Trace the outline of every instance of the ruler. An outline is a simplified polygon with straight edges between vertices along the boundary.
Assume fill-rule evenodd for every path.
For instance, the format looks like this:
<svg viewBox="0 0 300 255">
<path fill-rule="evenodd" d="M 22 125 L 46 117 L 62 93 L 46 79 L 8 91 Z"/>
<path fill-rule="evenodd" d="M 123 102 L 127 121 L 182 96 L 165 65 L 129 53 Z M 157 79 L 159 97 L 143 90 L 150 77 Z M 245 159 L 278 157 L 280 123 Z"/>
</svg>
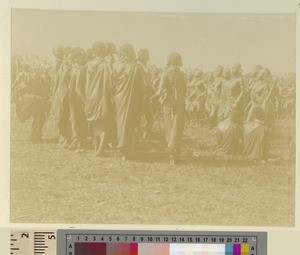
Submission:
<svg viewBox="0 0 300 255">
<path fill-rule="evenodd" d="M 10 255 L 42 255 L 40 254 L 48 255 L 56 255 L 57 231 L 55 230 L 39 231 L 32 230 L 28 231 L 20 230 L 11 230 L 10 241 Z"/>
<path fill-rule="evenodd" d="M 157 231 L 95 230 L 73 229 L 60 229 L 58 230 L 49 230 L 45 231 L 35 230 L 28 231 L 16 230 L 11 230 L 11 255 L 38 255 L 42 254 L 49 255 L 74 255 L 101 254 L 110 255 L 115 254 L 114 249 L 119 252 L 115 253 L 120 254 L 120 249 L 124 249 L 125 254 L 136 254 L 138 255 L 149 254 L 144 252 L 150 249 L 157 250 L 165 250 L 163 254 L 213 254 L 236 255 L 267 255 L 267 232 L 245 232 L 201 231 Z M 203 253 L 199 253 L 200 249 Z"/>
</svg>

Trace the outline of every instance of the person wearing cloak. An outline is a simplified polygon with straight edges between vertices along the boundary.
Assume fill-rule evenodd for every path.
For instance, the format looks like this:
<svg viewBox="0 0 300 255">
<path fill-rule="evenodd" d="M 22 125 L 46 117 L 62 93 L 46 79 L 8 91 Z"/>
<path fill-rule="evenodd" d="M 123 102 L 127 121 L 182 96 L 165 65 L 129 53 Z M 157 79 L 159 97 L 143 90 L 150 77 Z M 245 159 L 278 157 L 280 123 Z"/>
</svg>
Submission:
<svg viewBox="0 0 300 255">
<path fill-rule="evenodd" d="M 238 121 L 240 125 L 243 125 L 244 118 L 243 113 L 244 115 L 244 103 L 243 99 L 244 93 L 244 83 L 242 79 L 242 72 L 241 65 L 239 64 L 234 64 L 231 70 L 231 78 L 227 84 L 226 83 L 227 98 L 227 102 L 225 107 L 224 114 L 223 113 L 224 118 L 227 118 L 233 110 L 237 110 L 239 114 Z"/>
<path fill-rule="evenodd" d="M 218 121 L 221 121 L 227 118 L 228 116 L 225 117 L 225 110 L 228 103 L 228 86 L 230 82 L 231 75 L 231 71 L 229 68 L 225 68 L 223 72 L 223 78 L 222 82 L 221 91 L 220 102 L 218 110 Z"/>
<path fill-rule="evenodd" d="M 113 110 L 112 93 L 112 89 L 113 79 L 111 70 L 109 64 L 105 60 L 105 44 L 101 42 L 97 42 L 92 46 L 94 57 L 87 65 L 87 74 L 85 94 L 86 100 L 85 110 L 86 118 L 90 125 L 93 130 L 94 140 L 94 156 L 103 156 L 106 144 L 107 144 L 107 134 L 111 127 L 112 123 Z"/>
<path fill-rule="evenodd" d="M 117 139 L 116 120 L 116 116 L 115 111 L 116 113 L 115 106 L 115 82 L 112 83 L 112 96 L 113 108 L 112 112 L 113 112 L 111 127 L 108 133 L 108 144 L 111 149 L 115 149 L 117 145 Z M 106 44 L 105 42 L 105 49 L 106 53 L 105 60 L 109 65 L 112 77 L 114 74 L 113 69 L 113 65 L 116 61 L 116 59 L 117 49 L 115 44 L 111 42 L 107 42 Z M 113 81 L 114 81 L 114 77 L 113 76 Z"/>
<path fill-rule="evenodd" d="M 223 79 L 222 75 L 224 70 L 223 66 L 217 66 L 214 73 L 214 77 L 213 81 L 208 88 L 207 93 L 206 109 L 207 109 L 209 117 L 213 126 L 216 126 L 217 120 L 217 114 L 219 106 L 220 100 L 222 83 Z"/>
<path fill-rule="evenodd" d="M 57 70 L 55 73 L 55 78 L 54 91 L 52 105 L 52 112 L 55 116 L 55 122 L 58 128 L 59 136 L 60 136 L 59 141 L 65 149 L 70 145 L 71 133 L 70 117 L 69 96 L 69 86 L 71 71 L 71 59 L 70 55 L 72 49 L 69 47 L 65 47 L 63 51 L 63 59 L 61 63 L 58 59 L 57 64 Z M 54 52 L 55 57 L 56 56 L 57 52 Z"/>
<path fill-rule="evenodd" d="M 233 110 L 227 118 L 227 119 L 220 121 L 217 126 L 216 130 L 216 134 L 218 146 L 217 152 L 223 154 L 231 155 L 235 155 L 241 153 L 242 149 L 242 146 L 243 132 L 242 128 L 238 123 L 239 112 L 234 110 Z"/>
<path fill-rule="evenodd" d="M 269 128 L 264 125 L 265 114 L 264 110 L 260 107 L 255 107 L 253 110 L 253 120 L 245 123 L 244 128 L 244 151 L 243 149 L 244 158 L 248 160 L 265 162 L 268 158 L 269 140 Z"/>
<path fill-rule="evenodd" d="M 118 60 L 114 65 L 115 90 L 116 92 L 115 96 L 117 128 L 118 148 L 122 154 L 123 159 L 130 159 L 132 156 L 134 133 L 135 129 L 139 123 L 142 110 L 144 93 L 143 92 L 144 86 L 141 66 L 137 62 L 135 52 L 132 44 L 126 43 L 120 47 L 120 56 Z"/>
<path fill-rule="evenodd" d="M 169 149 L 170 157 L 170 164 L 175 164 L 179 163 L 179 159 L 181 151 L 181 147 L 182 139 L 184 128 L 185 104 L 185 100 L 187 87 L 184 75 L 180 68 L 182 65 L 182 56 L 178 53 L 174 52 L 169 55 L 166 69 L 163 73 L 161 79 L 158 90 L 152 99 L 159 97 L 159 101 L 163 106 L 163 113 L 164 125 L 166 140 Z"/>
<path fill-rule="evenodd" d="M 31 141 L 34 142 L 42 140 L 42 131 L 46 118 L 47 114 L 49 113 L 50 107 L 49 94 L 50 96 L 50 84 L 38 74 L 37 70 L 33 68 L 27 67 L 31 69 L 26 68 L 27 74 L 22 74 L 22 77 L 19 77 L 21 83 L 18 89 L 18 100 L 16 103 L 16 110 L 17 116 L 21 122 L 24 122 L 31 118 L 32 118 L 32 122 L 30 138 Z"/>
<path fill-rule="evenodd" d="M 144 93 L 143 104 L 142 115 L 144 115 L 146 120 L 146 124 L 143 130 L 142 139 L 143 140 L 145 140 L 151 131 L 154 121 L 153 111 L 152 106 L 150 100 L 151 96 L 153 96 L 154 92 L 154 90 L 152 86 L 152 79 L 150 67 L 148 65 L 149 59 L 150 61 L 149 54 L 149 53 L 147 49 L 140 49 L 138 53 L 138 61 L 141 67 L 144 87 Z"/>
<path fill-rule="evenodd" d="M 260 70 L 258 75 L 258 79 L 251 88 L 251 100 L 248 105 L 246 111 L 247 115 L 246 122 L 253 120 L 253 114 L 254 116 L 253 110 L 257 107 L 261 107 L 265 112 L 265 124 L 270 127 L 274 124 L 275 114 L 275 106 L 272 100 L 271 96 L 276 95 L 276 82 L 271 79 L 271 75 L 269 70 L 265 68 Z"/>
<path fill-rule="evenodd" d="M 69 88 L 70 120 L 72 132 L 72 137 L 70 146 L 67 148 L 74 150 L 78 150 L 78 152 L 81 152 L 87 136 L 87 124 L 84 109 L 86 100 L 85 96 L 86 76 L 86 69 L 84 61 L 84 50 L 78 48 L 73 49 L 71 54 L 72 64 L 71 76 L 70 81 Z"/>
<path fill-rule="evenodd" d="M 250 73 L 245 75 L 245 96 L 244 94 L 245 100 L 244 99 L 245 106 L 247 106 L 251 99 L 251 90 L 254 85 L 255 87 L 256 82 L 260 79 L 258 78 L 259 76 L 260 70 L 261 70 L 264 68 L 260 65 L 255 65 Z"/>
<path fill-rule="evenodd" d="M 191 94 L 187 95 L 186 102 L 186 111 L 188 115 L 190 122 L 197 122 L 204 111 L 205 110 L 206 92 L 206 87 L 205 83 L 203 79 L 203 71 L 197 69 L 194 73 L 194 77 L 192 81 L 186 87 L 191 89 Z"/>
</svg>

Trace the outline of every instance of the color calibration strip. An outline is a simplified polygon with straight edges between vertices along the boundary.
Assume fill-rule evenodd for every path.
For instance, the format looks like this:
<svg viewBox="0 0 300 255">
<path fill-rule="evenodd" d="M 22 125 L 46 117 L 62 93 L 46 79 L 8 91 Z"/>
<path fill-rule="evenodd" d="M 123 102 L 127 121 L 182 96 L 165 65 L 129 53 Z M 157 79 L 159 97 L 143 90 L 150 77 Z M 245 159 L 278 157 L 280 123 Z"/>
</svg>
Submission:
<svg viewBox="0 0 300 255">
<path fill-rule="evenodd" d="M 58 230 L 58 254 L 61 255 L 267 255 L 267 233 L 263 232 L 246 232 L 196 231 L 144 231 L 90 230 L 76 230 Z"/>
<path fill-rule="evenodd" d="M 249 244 L 183 244 L 171 243 L 167 244 L 161 243 L 81 243 L 75 242 L 75 255 L 250 255 Z M 70 255 L 73 253 L 69 253 Z"/>
</svg>

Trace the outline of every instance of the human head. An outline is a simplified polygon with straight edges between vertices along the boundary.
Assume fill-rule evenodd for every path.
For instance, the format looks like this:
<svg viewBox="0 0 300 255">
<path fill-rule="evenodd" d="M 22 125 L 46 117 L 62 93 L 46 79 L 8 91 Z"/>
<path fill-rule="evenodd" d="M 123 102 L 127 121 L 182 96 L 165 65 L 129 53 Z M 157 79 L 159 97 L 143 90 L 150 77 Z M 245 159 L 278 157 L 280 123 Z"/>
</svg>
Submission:
<svg viewBox="0 0 300 255">
<path fill-rule="evenodd" d="M 94 57 L 93 50 L 94 49 L 90 48 L 86 50 L 84 54 L 85 61 L 88 62 L 92 60 L 93 60 Z"/>
<path fill-rule="evenodd" d="M 266 68 L 262 69 L 262 70 L 264 74 L 264 78 L 266 78 L 266 79 L 271 77 L 271 73 L 269 69 L 267 68 Z"/>
<path fill-rule="evenodd" d="M 260 69 L 258 72 L 257 77 L 260 81 L 261 80 L 265 78 L 265 73 L 263 69 Z"/>
<path fill-rule="evenodd" d="M 263 68 L 261 65 L 255 65 L 252 70 L 251 73 L 251 75 L 255 77 L 256 76 L 257 76 L 259 71 Z"/>
<path fill-rule="evenodd" d="M 62 60 L 64 55 L 64 50 L 63 46 L 59 45 L 55 45 L 53 48 L 53 55 L 58 59 Z"/>
<path fill-rule="evenodd" d="M 180 67 L 182 66 L 182 58 L 180 54 L 176 52 L 171 53 L 168 57 L 167 64 L 167 66 Z"/>
<path fill-rule="evenodd" d="M 81 64 L 83 61 L 84 57 L 84 53 L 83 49 L 79 48 L 79 47 L 75 48 L 74 48 L 71 53 L 70 55 L 72 63 L 75 64 Z"/>
<path fill-rule="evenodd" d="M 141 62 L 147 63 L 150 59 L 149 57 L 149 53 L 147 49 L 140 49 L 138 53 L 138 60 Z"/>
<path fill-rule="evenodd" d="M 102 42 L 95 42 L 92 46 L 93 55 L 97 57 L 103 58 L 105 55 L 105 44 Z"/>
<path fill-rule="evenodd" d="M 242 74 L 242 69 L 240 64 L 238 63 L 237 63 L 233 65 L 232 68 L 232 75 L 237 76 Z"/>
<path fill-rule="evenodd" d="M 106 44 L 105 42 L 105 47 L 106 55 L 112 55 L 116 53 L 117 51 L 115 44 L 111 42 L 107 42 Z"/>
<path fill-rule="evenodd" d="M 133 60 L 137 57 L 136 56 L 133 45 L 129 43 L 127 43 L 123 44 L 120 48 L 120 55 L 123 57 L 128 60 Z"/>
<path fill-rule="evenodd" d="M 209 72 L 207 75 L 207 81 L 211 83 L 212 82 L 214 81 L 214 73 L 213 72 Z"/>
<path fill-rule="evenodd" d="M 216 77 L 220 77 L 222 75 L 224 67 L 223 69 L 223 66 L 219 65 L 218 65 L 215 70 L 214 75 Z"/>
<path fill-rule="evenodd" d="M 223 77 L 228 80 L 229 80 L 231 76 L 231 72 L 230 68 L 225 68 L 223 71 Z"/>
<path fill-rule="evenodd" d="M 198 79 L 202 78 L 203 74 L 203 71 L 200 69 L 196 69 L 194 72 L 194 77 Z"/>
<path fill-rule="evenodd" d="M 26 73 L 30 72 L 31 67 L 30 66 L 28 63 L 23 63 L 21 66 L 21 68 L 23 72 L 28 72 Z"/>
<path fill-rule="evenodd" d="M 73 48 L 68 46 L 64 48 L 64 58 L 67 62 L 69 64 L 73 63 L 72 62 L 71 55 Z"/>
</svg>

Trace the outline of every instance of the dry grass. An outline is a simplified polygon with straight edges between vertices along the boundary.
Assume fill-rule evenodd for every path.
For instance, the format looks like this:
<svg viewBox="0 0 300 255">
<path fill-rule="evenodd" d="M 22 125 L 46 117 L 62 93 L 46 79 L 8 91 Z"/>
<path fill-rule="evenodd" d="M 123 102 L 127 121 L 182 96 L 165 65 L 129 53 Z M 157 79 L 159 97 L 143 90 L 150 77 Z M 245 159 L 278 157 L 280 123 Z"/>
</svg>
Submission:
<svg viewBox="0 0 300 255">
<path fill-rule="evenodd" d="M 104 158 L 95 158 L 91 152 L 80 154 L 63 149 L 51 140 L 47 143 L 33 144 L 28 141 L 30 122 L 22 124 L 16 119 L 14 110 L 12 111 L 11 148 L 11 222 L 34 223 L 71 223 L 126 224 L 185 224 L 271 226 L 295 226 L 295 163 L 288 161 L 288 148 L 290 136 L 295 132 L 294 123 L 287 121 L 277 122 L 276 136 L 272 141 L 272 153 L 281 156 L 280 162 L 263 165 L 248 163 L 239 158 L 218 158 L 212 154 L 215 147 L 213 131 L 206 126 L 186 128 L 185 135 L 183 164 L 179 166 L 171 166 L 167 163 L 168 159 L 166 151 L 159 143 L 154 141 L 143 146 L 135 161 L 125 162 L 113 153 Z M 50 118 L 45 127 L 45 136 L 49 139 L 53 138 L 55 129 Z"/>
</svg>

